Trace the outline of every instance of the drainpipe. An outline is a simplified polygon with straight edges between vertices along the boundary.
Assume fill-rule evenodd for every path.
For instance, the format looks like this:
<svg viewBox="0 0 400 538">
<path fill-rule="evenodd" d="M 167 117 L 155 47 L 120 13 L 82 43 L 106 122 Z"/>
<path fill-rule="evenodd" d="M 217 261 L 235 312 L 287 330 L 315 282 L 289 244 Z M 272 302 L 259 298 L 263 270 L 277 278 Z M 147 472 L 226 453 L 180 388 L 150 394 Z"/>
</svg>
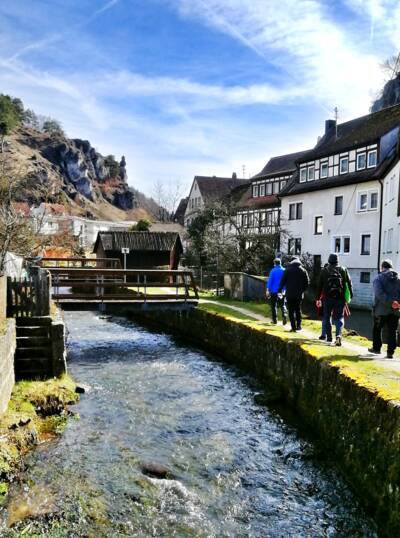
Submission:
<svg viewBox="0 0 400 538">
<path fill-rule="evenodd" d="M 381 188 L 380 191 L 380 212 L 379 225 L 378 246 L 378 262 L 377 267 L 378 273 L 380 270 L 381 256 L 381 252 L 382 230 L 383 208 L 383 188 L 384 186 L 383 181 L 381 178 L 378 180 Z"/>
</svg>

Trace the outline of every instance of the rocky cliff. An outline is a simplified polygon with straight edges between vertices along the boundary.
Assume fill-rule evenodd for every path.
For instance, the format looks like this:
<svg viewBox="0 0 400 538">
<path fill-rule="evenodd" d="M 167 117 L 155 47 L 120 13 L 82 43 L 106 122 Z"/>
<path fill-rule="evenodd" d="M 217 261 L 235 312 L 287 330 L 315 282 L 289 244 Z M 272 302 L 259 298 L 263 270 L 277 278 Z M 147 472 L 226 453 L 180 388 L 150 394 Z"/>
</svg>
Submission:
<svg viewBox="0 0 400 538">
<path fill-rule="evenodd" d="M 126 162 L 124 157 L 118 162 L 111 156 L 104 157 L 92 147 L 89 141 L 77 139 L 69 139 L 60 134 L 51 135 L 26 127 L 20 127 L 7 139 L 6 153 L 34 183 L 38 189 L 30 188 L 25 194 L 26 200 L 32 203 L 43 201 L 44 192 L 46 201 L 61 203 L 68 206 L 72 213 L 84 214 L 101 218 L 134 218 L 133 213 L 138 205 L 134 191 L 127 184 Z"/>
<path fill-rule="evenodd" d="M 376 112 L 380 110 L 400 103 L 400 72 L 395 78 L 391 80 L 386 83 L 379 98 L 375 100 L 371 107 L 371 112 Z"/>
</svg>

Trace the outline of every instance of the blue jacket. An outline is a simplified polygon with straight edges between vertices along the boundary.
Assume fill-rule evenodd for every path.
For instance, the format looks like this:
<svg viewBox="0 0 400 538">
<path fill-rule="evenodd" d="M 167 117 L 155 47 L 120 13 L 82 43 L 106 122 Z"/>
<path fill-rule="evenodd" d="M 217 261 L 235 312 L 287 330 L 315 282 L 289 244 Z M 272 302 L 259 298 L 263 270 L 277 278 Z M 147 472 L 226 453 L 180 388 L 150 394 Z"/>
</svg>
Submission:
<svg viewBox="0 0 400 538">
<path fill-rule="evenodd" d="M 400 301 L 400 281 L 396 272 L 392 270 L 387 270 L 379 273 L 373 281 L 374 296 L 373 311 L 375 316 L 384 316 L 393 313 L 391 305 L 394 300 Z"/>
<path fill-rule="evenodd" d="M 282 266 L 275 266 L 270 272 L 266 286 L 268 291 L 271 293 L 278 293 L 278 292 L 283 274 L 285 270 Z"/>
</svg>

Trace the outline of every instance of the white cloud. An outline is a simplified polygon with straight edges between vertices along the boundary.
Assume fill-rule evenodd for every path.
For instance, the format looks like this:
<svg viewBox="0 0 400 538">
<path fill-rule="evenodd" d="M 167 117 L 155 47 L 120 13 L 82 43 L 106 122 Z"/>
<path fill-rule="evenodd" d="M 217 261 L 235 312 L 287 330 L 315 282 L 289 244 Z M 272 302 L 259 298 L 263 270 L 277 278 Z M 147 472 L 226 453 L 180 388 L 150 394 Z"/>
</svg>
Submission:
<svg viewBox="0 0 400 538">
<path fill-rule="evenodd" d="M 339 24 L 328 18 L 322 3 L 315 0 L 281 0 L 277 2 L 258 0 L 249 1 L 245 0 L 169 0 L 178 10 L 182 17 L 194 18 L 246 44 L 270 63 L 274 63 L 292 80 L 292 84 L 301 86 L 305 92 L 327 110 L 331 110 L 337 105 L 345 115 L 365 112 L 370 104 L 371 91 L 376 91 L 382 83 L 382 74 L 379 68 L 380 59 L 377 54 L 364 52 L 356 35 L 346 34 Z M 375 15 L 380 17 L 380 11 L 375 7 Z M 375 3 L 370 0 L 371 6 Z"/>
</svg>

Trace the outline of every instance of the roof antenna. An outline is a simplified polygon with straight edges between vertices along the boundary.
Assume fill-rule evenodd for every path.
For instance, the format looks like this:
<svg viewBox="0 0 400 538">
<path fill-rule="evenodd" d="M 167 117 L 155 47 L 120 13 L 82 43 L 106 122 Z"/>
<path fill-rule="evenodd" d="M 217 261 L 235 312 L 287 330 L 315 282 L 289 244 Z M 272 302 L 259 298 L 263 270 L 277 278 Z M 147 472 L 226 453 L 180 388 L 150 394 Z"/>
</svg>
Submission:
<svg viewBox="0 0 400 538">
<path fill-rule="evenodd" d="M 335 138 L 337 138 L 337 136 L 338 128 L 337 130 L 338 118 L 339 114 L 338 113 L 338 108 L 336 105 L 334 109 L 335 125 Z"/>
</svg>

